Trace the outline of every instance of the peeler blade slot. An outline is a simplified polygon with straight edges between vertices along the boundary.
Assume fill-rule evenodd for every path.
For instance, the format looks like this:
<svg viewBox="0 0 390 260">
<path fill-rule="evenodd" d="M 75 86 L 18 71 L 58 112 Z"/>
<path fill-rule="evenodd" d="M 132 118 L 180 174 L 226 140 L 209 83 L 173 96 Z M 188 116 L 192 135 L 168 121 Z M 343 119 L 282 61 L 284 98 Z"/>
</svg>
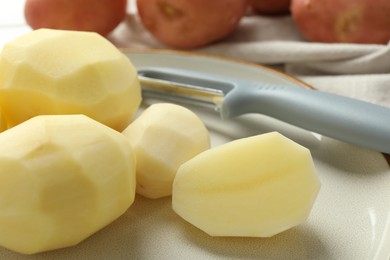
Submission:
<svg viewBox="0 0 390 260">
<path fill-rule="evenodd" d="M 219 111 L 226 91 L 227 92 L 234 88 L 234 85 L 221 81 L 205 79 L 194 76 L 182 75 L 179 73 L 170 72 L 159 70 L 147 69 L 147 70 L 138 70 L 138 77 L 141 83 L 144 96 L 183 103 L 205 107 L 212 107 L 214 110 Z"/>
<path fill-rule="evenodd" d="M 154 80 L 167 83 L 167 84 L 179 86 L 183 88 L 190 88 L 201 92 L 205 92 L 214 93 L 220 95 L 224 95 L 234 88 L 234 85 L 227 82 L 218 80 L 215 78 L 209 79 L 204 77 L 206 75 L 197 75 L 193 72 L 190 76 L 186 74 L 180 70 L 176 70 L 172 71 L 160 69 L 142 69 L 138 71 L 138 75 L 142 77 L 147 78 L 150 80 Z"/>
</svg>

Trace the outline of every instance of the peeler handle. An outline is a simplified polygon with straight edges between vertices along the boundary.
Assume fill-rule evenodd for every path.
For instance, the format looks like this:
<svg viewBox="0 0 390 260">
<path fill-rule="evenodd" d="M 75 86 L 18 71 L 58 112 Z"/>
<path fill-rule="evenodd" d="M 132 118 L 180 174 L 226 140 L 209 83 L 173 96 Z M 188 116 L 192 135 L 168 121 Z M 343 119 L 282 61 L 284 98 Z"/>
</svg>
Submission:
<svg viewBox="0 0 390 260">
<path fill-rule="evenodd" d="M 226 95 L 221 110 L 222 117 L 232 117 L 247 113 L 260 113 L 320 134 L 338 139 L 347 142 L 386 153 L 390 153 L 390 109 L 388 108 L 362 101 L 342 96 L 308 89 L 268 84 L 245 87 L 241 87 L 233 90 Z"/>
</svg>

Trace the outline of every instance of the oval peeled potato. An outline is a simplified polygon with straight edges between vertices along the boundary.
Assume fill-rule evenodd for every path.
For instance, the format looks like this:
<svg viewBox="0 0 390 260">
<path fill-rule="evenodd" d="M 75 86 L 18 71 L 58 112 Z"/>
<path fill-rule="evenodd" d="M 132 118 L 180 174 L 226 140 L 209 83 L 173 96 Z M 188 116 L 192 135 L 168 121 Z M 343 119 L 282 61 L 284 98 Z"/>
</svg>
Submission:
<svg viewBox="0 0 390 260">
<path fill-rule="evenodd" d="M 240 139 L 211 149 L 204 152 L 183 164 L 179 169 L 173 184 L 172 205 L 175 212 L 185 220 L 212 236 L 228 236 L 269 237 L 279 233 L 302 223 L 307 219 L 320 188 L 320 183 L 315 170 L 310 151 L 278 133 L 271 133 Z"/>
</svg>

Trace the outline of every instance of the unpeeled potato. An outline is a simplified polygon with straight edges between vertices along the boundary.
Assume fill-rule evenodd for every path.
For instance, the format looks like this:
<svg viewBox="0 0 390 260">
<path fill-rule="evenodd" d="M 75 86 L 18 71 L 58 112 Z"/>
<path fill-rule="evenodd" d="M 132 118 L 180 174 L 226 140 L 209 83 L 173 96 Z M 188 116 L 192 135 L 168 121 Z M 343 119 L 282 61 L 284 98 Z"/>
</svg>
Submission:
<svg viewBox="0 0 390 260">
<path fill-rule="evenodd" d="M 118 26 L 121 21 L 125 18 L 127 5 L 127 0 L 81 0 L 25 0 L 24 14 L 27 22 L 33 29 L 47 28 L 68 30 L 89 31 L 96 32 L 104 36 L 108 35 L 112 31 Z"/>
<path fill-rule="evenodd" d="M 352 43 L 377 44 L 387 44 L 390 40 L 390 1 L 386 0 L 375 0 L 377 1 L 368 0 L 292 0 L 291 7 L 291 12 L 295 23 L 306 39 L 310 41 L 319 42 L 335 43 L 339 42 Z"/>
<path fill-rule="evenodd" d="M 225 37 L 231 33 L 238 25 L 241 18 L 245 13 L 247 8 L 247 0 L 185 0 L 137 0 L 137 7 L 141 21 L 147 30 L 160 42 L 170 47 L 184 49 L 197 48 L 212 43 Z"/>
<path fill-rule="evenodd" d="M 291 0 L 249 0 L 249 4 L 253 9 L 255 11 L 259 14 L 268 15 L 278 15 L 285 14 L 289 13 Z"/>
</svg>

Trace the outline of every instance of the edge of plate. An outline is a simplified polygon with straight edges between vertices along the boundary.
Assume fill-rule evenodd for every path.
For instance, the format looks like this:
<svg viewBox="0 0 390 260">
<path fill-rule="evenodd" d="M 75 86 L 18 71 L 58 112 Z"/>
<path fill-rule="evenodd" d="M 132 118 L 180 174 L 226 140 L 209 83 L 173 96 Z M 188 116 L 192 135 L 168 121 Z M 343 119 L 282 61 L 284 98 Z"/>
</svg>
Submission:
<svg viewBox="0 0 390 260">
<path fill-rule="evenodd" d="M 249 66 L 255 67 L 260 69 L 265 70 L 271 73 L 277 74 L 282 77 L 287 78 L 292 81 L 296 83 L 301 87 L 307 88 L 315 90 L 316 88 L 305 82 L 293 76 L 286 73 L 270 67 L 263 65 L 247 61 L 237 59 L 223 56 L 214 54 L 210 54 L 194 52 L 182 50 L 163 49 L 149 48 L 118 48 L 123 52 L 128 52 L 147 53 L 154 54 L 152 53 L 163 54 L 171 54 L 183 56 L 188 56 L 201 57 L 226 61 L 228 62 L 237 63 Z"/>
</svg>

